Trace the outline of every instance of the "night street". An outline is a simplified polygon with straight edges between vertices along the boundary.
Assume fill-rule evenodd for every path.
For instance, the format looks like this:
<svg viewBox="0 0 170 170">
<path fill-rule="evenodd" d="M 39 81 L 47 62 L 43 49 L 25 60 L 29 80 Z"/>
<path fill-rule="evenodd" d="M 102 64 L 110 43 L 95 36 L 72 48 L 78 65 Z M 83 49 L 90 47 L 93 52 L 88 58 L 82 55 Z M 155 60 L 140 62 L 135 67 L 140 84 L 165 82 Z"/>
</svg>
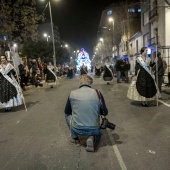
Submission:
<svg viewBox="0 0 170 170">
<path fill-rule="evenodd" d="M 109 129 L 102 131 L 102 138 L 97 150 L 93 153 L 87 152 L 86 151 L 84 146 L 77 147 L 68 141 L 70 134 L 69 130 L 65 122 L 64 108 L 70 91 L 79 88 L 79 76 L 76 76 L 72 79 L 62 78 L 58 87 L 50 88 L 44 85 L 42 88 L 34 88 L 26 92 L 25 98 L 28 111 L 26 112 L 23 105 L 12 109 L 12 112 L 3 112 L 3 109 L 0 110 L 0 170 L 59 170 L 63 169 L 74 170 L 133 170 L 169 170 L 170 168 L 170 113 L 170 96 L 167 94 L 170 89 L 166 89 L 160 104 L 156 107 L 156 102 L 150 102 L 150 107 L 142 107 L 140 102 L 133 102 L 126 97 L 129 84 L 121 83 L 116 85 L 115 81 L 108 86 L 101 78 L 95 78 L 92 87 L 100 90 L 104 97 L 109 111 L 108 120 L 116 125 L 116 129 L 113 131 Z"/>
</svg>

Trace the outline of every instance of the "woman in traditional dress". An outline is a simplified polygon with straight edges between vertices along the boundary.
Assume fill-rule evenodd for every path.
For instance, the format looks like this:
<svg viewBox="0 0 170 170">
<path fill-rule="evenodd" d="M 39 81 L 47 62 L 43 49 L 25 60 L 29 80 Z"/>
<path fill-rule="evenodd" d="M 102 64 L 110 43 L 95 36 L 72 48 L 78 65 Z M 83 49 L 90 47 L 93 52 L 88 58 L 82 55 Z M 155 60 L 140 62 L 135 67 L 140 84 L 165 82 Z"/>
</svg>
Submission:
<svg viewBox="0 0 170 170">
<path fill-rule="evenodd" d="M 73 78 L 74 71 L 72 66 L 71 65 L 68 69 L 67 76 L 67 78 L 71 78 L 69 79 Z"/>
<path fill-rule="evenodd" d="M 86 74 L 88 73 L 87 66 L 86 66 L 83 64 L 80 69 L 80 73 L 81 75 Z"/>
<path fill-rule="evenodd" d="M 107 82 L 108 85 L 113 79 L 113 73 L 111 69 L 109 64 L 107 62 L 104 67 L 103 80 Z"/>
<path fill-rule="evenodd" d="M 128 92 L 127 97 L 133 100 L 140 101 L 142 102 L 142 106 L 148 106 L 148 105 L 147 101 L 152 100 L 154 99 L 152 98 L 156 95 L 157 91 L 157 87 L 155 82 L 154 77 L 151 72 L 149 68 L 150 60 L 150 58 L 146 57 L 147 53 L 147 47 L 142 47 L 140 53 L 141 51 L 141 55 L 138 57 L 137 58 L 135 69 L 135 75 L 136 75 L 133 79 L 132 83 L 129 88 Z"/>
<path fill-rule="evenodd" d="M 44 71 L 45 76 L 46 78 L 45 79 L 47 84 L 52 88 L 54 87 L 52 86 L 57 84 L 57 75 L 56 77 L 54 67 L 51 62 L 49 62 L 49 63 Z"/>
<path fill-rule="evenodd" d="M 22 104 L 23 102 L 23 96 L 22 91 L 18 83 L 14 77 L 15 73 L 16 73 L 13 66 L 9 63 L 7 62 L 7 58 L 5 55 L 1 55 L 0 58 L 1 63 L 0 66 L 0 108 L 5 108 L 5 111 L 11 111 L 11 107 L 18 106 Z"/>
<path fill-rule="evenodd" d="M 100 77 L 101 75 L 101 66 L 98 64 L 96 64 L 95 69 L 95 76 L 96 76 Z"/>
</svg>

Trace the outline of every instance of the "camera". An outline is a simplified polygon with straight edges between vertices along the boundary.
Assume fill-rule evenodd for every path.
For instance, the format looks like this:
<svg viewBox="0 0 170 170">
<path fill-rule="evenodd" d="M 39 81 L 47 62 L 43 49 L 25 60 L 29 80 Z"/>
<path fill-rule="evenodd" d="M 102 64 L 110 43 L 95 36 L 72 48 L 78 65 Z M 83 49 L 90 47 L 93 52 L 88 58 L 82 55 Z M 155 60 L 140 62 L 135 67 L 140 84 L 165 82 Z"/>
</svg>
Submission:
<svg viewBox="0 0 170 170">
<path fill-rule="evenodd" d="M 102 121 L 100 127 L 101 129 L 105 129 L 108 128 L 114 130 L 116 126 L 116 125 L 108 121 L 108 119 L 104 117 L 103 119 L 102 117 Z"/>
</svg>

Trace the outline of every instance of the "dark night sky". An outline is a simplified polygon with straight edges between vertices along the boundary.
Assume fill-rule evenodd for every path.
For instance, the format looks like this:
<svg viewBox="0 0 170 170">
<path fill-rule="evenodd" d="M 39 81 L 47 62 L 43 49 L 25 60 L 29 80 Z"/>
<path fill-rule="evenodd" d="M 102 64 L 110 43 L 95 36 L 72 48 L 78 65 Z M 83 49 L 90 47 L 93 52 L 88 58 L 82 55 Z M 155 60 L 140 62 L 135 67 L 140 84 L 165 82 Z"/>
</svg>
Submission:
<svg viewBox="0 0 170 170">
<path fill-rule="evenodd" d="M 97 31 L 100 20 L 101 15 L 103 10 L 112 3 L 117 1 L 115 0 L 60 0 L 56 2 L 54 1 L 56 0 L 51 0 L 52 11 L 53 17 L 53 21 L 59 28 L 59 32 L 62 40 L 68 43 L 72 43 L 76 44 L 79 48 L 79 49 L 83 47 L 91 56 L 92 54 L 92 50 L 95 44 L 95 43 L 97 36 Z M 49 13 L 47 8 L 45 17 L 49 19 Z"/>
</svg>

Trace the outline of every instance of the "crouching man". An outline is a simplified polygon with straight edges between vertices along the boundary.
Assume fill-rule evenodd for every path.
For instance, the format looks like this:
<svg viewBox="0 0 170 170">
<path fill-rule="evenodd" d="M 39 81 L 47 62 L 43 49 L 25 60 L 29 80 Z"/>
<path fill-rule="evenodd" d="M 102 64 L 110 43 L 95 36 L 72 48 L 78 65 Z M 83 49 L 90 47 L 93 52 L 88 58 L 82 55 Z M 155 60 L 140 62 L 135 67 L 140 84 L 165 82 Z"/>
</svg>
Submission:
<svg viewBox="0 0 170 170">
<path fill-rule="evenodd" d="M 93 83 L 93 79 L 89 76 L 85 74 L 80 77 L 80 85 L 79 89 L 72 91 L 67 101 L 65 108 L 65 115 L 67 124 L 71 132 L 71 142 L 73 142 L 78 146 L 80 145 L 79 136 L 88 136 L 86 143 L 87 146 L 86 149 L 88 151 L 94 152 L 94 144 L 95 142 L 99 142 L 101 137 L 100 122 L 100 115 L 104 115 L 105 117 L 108 113 L 108 110 L 105 104 L 105 102 L 102 94 L 100 93 L 102 105 L 102 113 L 100 113 L 100 103 L 98 95 L 96 91 L 96 90 L 91 88 L 91 84 Z"/>
</svg>

